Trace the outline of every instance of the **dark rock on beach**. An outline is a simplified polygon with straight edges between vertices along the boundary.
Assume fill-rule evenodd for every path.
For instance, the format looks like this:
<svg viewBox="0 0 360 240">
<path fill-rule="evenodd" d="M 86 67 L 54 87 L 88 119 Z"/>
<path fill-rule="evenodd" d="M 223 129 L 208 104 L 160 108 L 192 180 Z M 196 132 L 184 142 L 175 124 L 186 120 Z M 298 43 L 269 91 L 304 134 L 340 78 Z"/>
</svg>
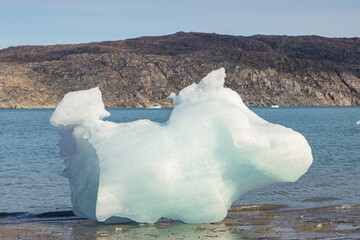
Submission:
<svg viewBox="0 0 360 240">
<path fill-rule="evenodd" d="M 287 106 L 331 106 L 360 105 L 360 38 L 327 38 L 316 36 L 271 36 L 257 35 L 249 37 L 199 33 L 186 33 L 180 32 L 172 35 L 153 37 L 142 37 L 128 40 L 70 45 L 36 46 L 19 46 L 0 50 L 0 108 L 55 108 L 66 92 L 100 86 L 106 107 L 149 107 L 153 106 L 172 107 L 172 102 L 167 98 L 171 92 L 177 93 L 186 86 L 199 81 L 212 70 L 225 67 L 227 75 L 225 85 L 239 93 L 248 106 L 268 106 L 272 105 Z"/>
</svg>

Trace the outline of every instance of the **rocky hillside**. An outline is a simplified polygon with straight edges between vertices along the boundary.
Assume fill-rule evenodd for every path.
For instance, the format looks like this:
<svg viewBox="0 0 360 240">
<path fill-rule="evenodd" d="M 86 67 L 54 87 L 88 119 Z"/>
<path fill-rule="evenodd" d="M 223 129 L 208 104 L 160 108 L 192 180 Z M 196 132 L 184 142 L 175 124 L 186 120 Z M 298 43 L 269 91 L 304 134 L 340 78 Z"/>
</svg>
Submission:
<svg viewBox="0 0 360 240">
<path fill-rule="evenodd" d="M 167 97 L 172 92 L 176 93 L 184 87 L 200 80 L 209 72 L 220 67 L 225 67 L 227 75 L 226 86 L 240 93 L 245 103 L 250 106 L 268 106 L 276 104 L 282 106 L 360 105 L 360 38 L 327 38 L 316 36 L 300 36 L 296 37 L 280 36 L 266 36 L 258 35 L 249 37 L 196 33 L 180 33 L 157 37 L 144 37 L 126 40 L 72 45 L 32 46 L 11 47 L 0 51 L 0 108 L 54 108 L 66 92 L 100 86 L 106 107 L 148 107 L 158 105 L 169 107 L 173 105 Z"/>
</svg>

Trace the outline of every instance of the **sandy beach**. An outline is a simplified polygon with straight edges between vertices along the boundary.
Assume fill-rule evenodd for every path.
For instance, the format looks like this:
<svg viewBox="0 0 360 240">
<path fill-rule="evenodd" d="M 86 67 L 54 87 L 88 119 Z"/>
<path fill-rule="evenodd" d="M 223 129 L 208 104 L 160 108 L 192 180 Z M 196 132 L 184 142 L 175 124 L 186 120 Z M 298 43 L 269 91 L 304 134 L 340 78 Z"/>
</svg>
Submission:
<svg viewBox="0 0 360 240">
<path fill-rule="evenodd" d="M 119 224 L 105 224 L 86 219 L 60 220 L 45 219 L 37 221 L 9 221 L 0 223 L 0 238 L 3 239 L 330 239 L 360 239 L 360 205 L 353 206 L 329 207 L 300 210 L 280 210 L 274 205 L 264 205 L 258 206 L 254 206 L 237 206 L 231 208 L 226 219 L 219 223 L 203 224 L 186 224 L 176 221 L 162 219 L 154 224 L 141 224 L 137 223 Z"/>
</svg>

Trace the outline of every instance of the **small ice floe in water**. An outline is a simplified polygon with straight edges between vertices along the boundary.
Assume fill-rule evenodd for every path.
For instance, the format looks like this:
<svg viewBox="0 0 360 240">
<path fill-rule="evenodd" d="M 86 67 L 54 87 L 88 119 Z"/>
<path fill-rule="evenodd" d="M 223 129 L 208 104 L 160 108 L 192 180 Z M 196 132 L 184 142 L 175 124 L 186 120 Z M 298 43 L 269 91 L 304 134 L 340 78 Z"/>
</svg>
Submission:
<svg viewBox="0 0 360 240">
<path fill-rule="evenodd" d="M 218 222 L 224 219 L 232 203 L 250 191 L 277 182 L 294 182 L 307 171 L 312 162 L 311 149 L 306 140 L 301 134 L 285 127 L 267 122 L 247 108 L 238 94 L 229 88 L 224 88 L 225 70 L 221 68 L 208 74 L 199 84 L 193 84 L 180 91 L 178 95 L 170 94 L 175 106 L 167 123 L 157 123 L 146 119 L 125 123 L 117 123 L 101 120 L 110 115 L 105 109 L 101 97 L 101 92 L 96 88 L 66 94 L 49 120 L 57 129 L 61 137 L 59 144 L 61 154 L 65 159 L 66 168 L 63 175 L 69 178 L 72 204 L 74 213 L 79 216 L 107 222 L 122 222 L 130 219 L 142 223 L 153 223 L 162 217 L 190 223 L 201 223 Z"/>
<path fill-rule="evenodd" d="M 160 109 L 162 107 L 160 106 L 150 106 L 152 107 L 148 107 L 146 108 L 155 109 Z"/>
<path fill-rule="evenodd" d="M 272 105 L 271 108 L 279 108 L 279 106 L 277 105 Z"/>
<path fill-rule="evenodd" d="M 360 121 L 356 121 L 358 122 L 355 124 L 360 125 Z"/>
</svg>

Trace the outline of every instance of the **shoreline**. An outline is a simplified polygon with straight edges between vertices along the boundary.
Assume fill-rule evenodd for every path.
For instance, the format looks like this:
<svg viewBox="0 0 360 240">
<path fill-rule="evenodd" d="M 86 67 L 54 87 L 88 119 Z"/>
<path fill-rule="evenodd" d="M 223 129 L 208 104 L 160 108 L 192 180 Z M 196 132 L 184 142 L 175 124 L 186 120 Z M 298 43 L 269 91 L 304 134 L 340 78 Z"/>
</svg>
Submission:
<svg viewBox="0 0 360 240">
<path fill-rule="evenodd" d="M 124 224 L 106 224 L 86 219 L 65 219 L 55 220 L 48 218 L 32 221 L 0 221 L 0 238 L 5 239 L 12 239 L 16 238 L 25 239 L 103 239 L 113 238 L 142 239 L 167 239 L 171 238 L 180 239 L 209 239 L 219 238 L 223 239 L 256 238 L 283 238 L 287 239 L 292 238 L 298 239 L 311 238 L 328 238 L 337 239 L 360 238 L 360 205 L 346 205 L 334 207 L 324 207 L 308 209 L 294 210 L 279 210 L 279 205 L 263 204 L 265 205 L 240 206 L 232 207 L 229 211 L 227 216 L 223 221 L 218 223 L 198 224 L 185 224 L 179 221 L 161 219 L 154 224 L 140 224 L 135 222 Z"/>
<path fill-rule="evenodd" d="M 275 106 L 246 106 L 251 109 L 254 108 L 267 108 L 271 109 L 288 108 L 313 108 L 311 107 L 318 108 L 330 108 L 347 107 L 351 108 L 352 107 L 360 107 L 360 105 L 335 105 L 337 106 L 331 105 L 311 105 L 313 106 L 303 105 L 283 106 L 273 107 Z M 172 109 L 175 107 L 171 107 L 163 106 L 165 107 L 158 106 L 160 107 L 105 107 L 105 109 L 147 109 L 151 110 L 168 109 Z M 34 107 L 14 108 L 1 108 L 0 106 L 0 110 L 55 110 L 57 106 L 53 107 Z"/>
</svg>

